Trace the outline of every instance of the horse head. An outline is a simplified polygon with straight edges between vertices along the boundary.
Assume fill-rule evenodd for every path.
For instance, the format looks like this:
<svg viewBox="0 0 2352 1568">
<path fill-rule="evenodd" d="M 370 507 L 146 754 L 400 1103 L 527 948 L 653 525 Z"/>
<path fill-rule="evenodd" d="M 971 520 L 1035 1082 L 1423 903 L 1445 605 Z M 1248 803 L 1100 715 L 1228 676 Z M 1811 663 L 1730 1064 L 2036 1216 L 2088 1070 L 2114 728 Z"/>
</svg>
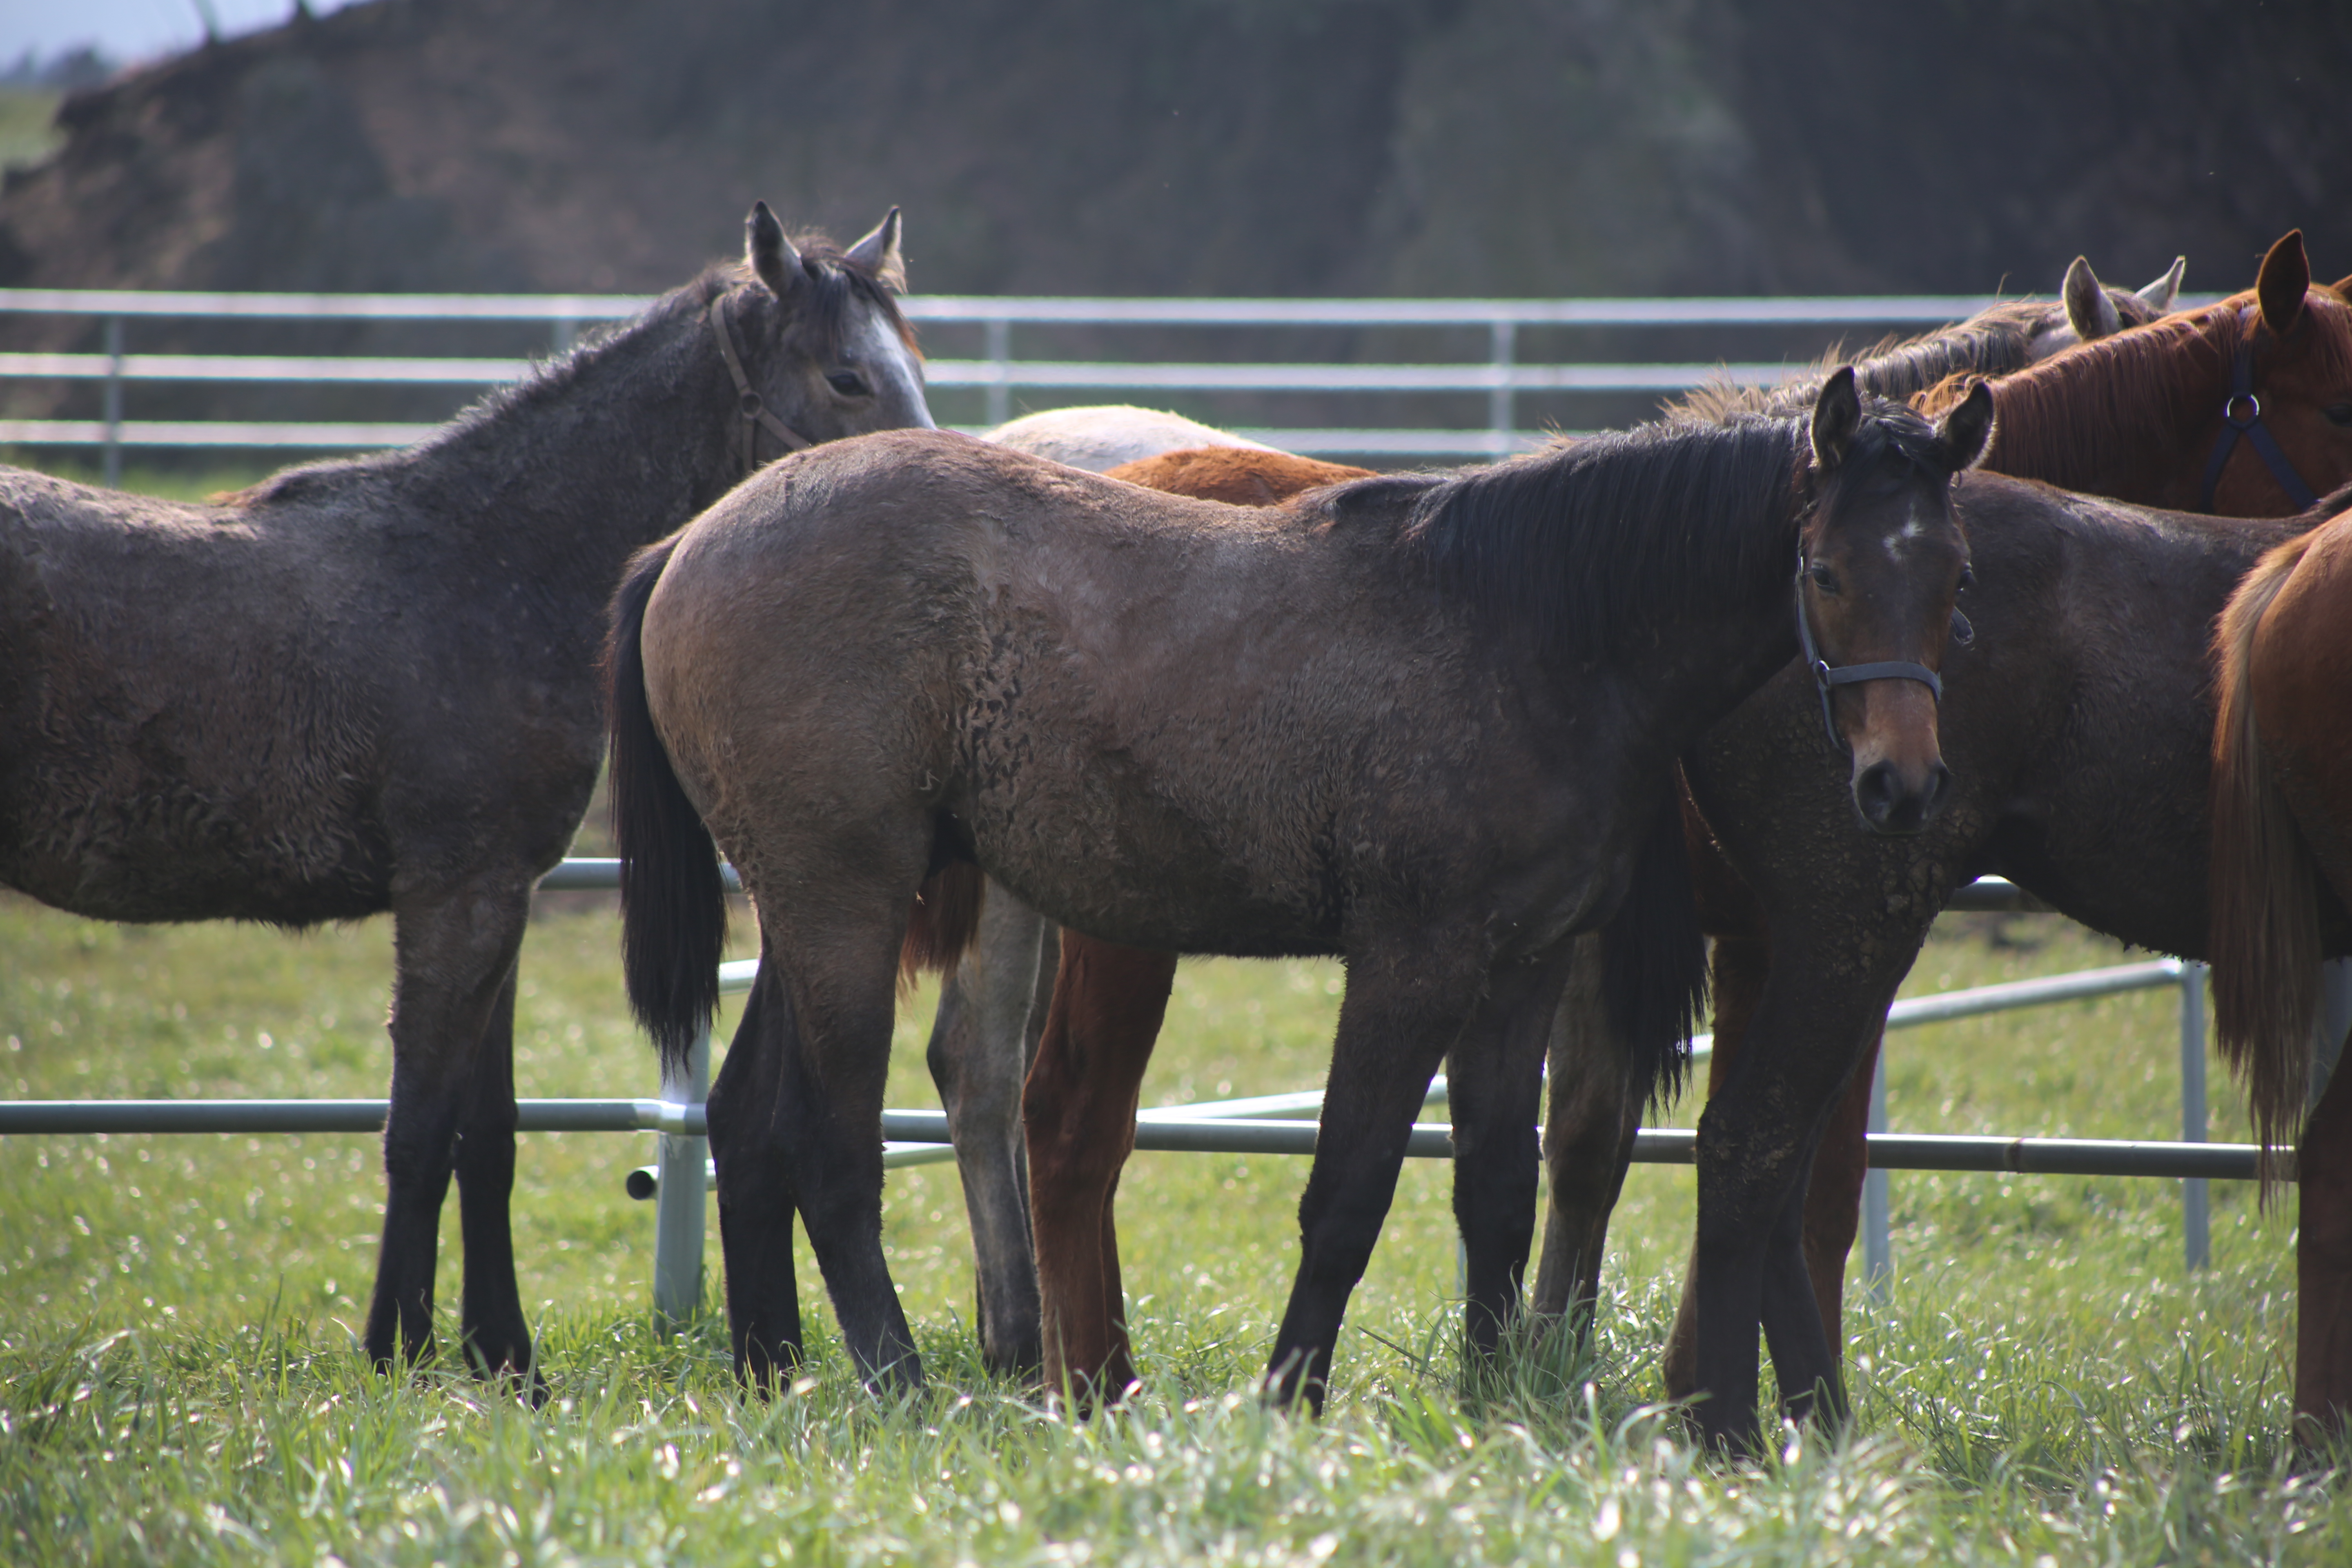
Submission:
<svg viewBox="0 0 2352 1568">
<path fill-rule="evenodd" d="M 747 216 L 745 266 L 725 279 L 709 310 L 711 325 L 735 385 L 743 425 L 739 441 L 747 471 L 758 459 L 826 440 L 890 428 L 932 427 L 914 334 L 896 302 L 906 285 L 898 208 L 845 251 L 811 234 L 795 244 L 763 201 Z"/>
<path fill-rule="evenodd" d="M 1941 759 L 1936 715 L 1946 643 L 1971 636 L 1954 601 L 1968 581 L 1969 550 L 1950 502 L 1953 480 L 1980 457 L 1992 426 L 1992 398 L 1981 383 L 1933 424 L 1896 405 L 1876 402 L 1865 408 L 1848 366 L 1832 374 L 1817 399 L 1811 424 L 1811 461 L 1804 476 L 1811 510 L 1801 537 L 1794 594 L 1800 642 L 1822 696 L 1824 725 L 1852 752 L 1852 796 L 1867 826 L 1883 835 L 1916 834 L 1935 819 L 1951 777 Z"/>
<path fill-rule="evenodd" d="M 2352 280 L 2315 288 L 2300 230 L 2280 238 L 2264 257 L 2251 300 L 2240 296 L 2213 308 L 2242 334 L 2234 346 L 2231 385 L 2209 422 L 2211 452 L 2200 509 L 2224 515 L 2277 515 L 2301 510 L 2352 476 L 2352 302 L 2346 292 Z"/>
</svg>

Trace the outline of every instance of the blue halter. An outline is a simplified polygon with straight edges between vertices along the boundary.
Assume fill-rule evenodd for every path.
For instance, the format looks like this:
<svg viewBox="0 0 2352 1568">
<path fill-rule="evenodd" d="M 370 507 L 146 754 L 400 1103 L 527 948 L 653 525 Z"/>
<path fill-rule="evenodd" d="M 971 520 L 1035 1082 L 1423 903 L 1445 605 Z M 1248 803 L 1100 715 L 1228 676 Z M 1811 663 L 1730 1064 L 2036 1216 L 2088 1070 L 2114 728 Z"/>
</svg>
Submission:
<svg viewBox="0 0 2352 1568">
<path fill-rule="evenodd" d="M 2297 509 L 2309 510 L 2319 499 L 2299 475 L 2275 438 L 2263 422 L 2261 404 L 2252 387 L 2252 362 L 2255 309 L 2250 306 L 2242 312 L 2242 338 L 2233 356 L 2231 385 L 2222 412 L 2222 424 L 2206 469 L 2200 510 L 2210 513 L 2214 509 L 2216 492 L 2226 466 L 2241 438 L 2247 439 Z"/>
</svg>

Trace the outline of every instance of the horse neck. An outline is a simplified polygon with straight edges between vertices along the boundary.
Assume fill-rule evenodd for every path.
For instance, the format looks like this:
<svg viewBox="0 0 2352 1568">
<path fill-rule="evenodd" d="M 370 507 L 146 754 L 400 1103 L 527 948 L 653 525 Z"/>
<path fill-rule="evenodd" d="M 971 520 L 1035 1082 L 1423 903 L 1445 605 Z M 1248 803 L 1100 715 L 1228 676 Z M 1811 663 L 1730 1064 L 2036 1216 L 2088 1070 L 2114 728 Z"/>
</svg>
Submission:
<svg viewBox="0 0 2352 1568">
<path fill-rule="evenodd" d="M 513 390 L 393 463 L 394 482 L 443 521 L 442 532 L 455 552 L 493 552 L 505 568 L 543 588 L 568 584 L 593 595 L 600 607 L 631 552 L 680 526 L 740 478 L 730 384 L 704 317 L 700 289 L 691 286 L 672 293 L 610 340 L 581 351 L 562 365 Z"/>
<path fill-rule="evenodd" d="M 2218 417 L 2241 330 L 2237 300 L 2189 315 L 2170 318 L 2066 351 L 2025 372 L 1991 383 L 1997 422 L 1981 466 L 1992 471 L 2133 502 L 2184 510 L 2194 507 L 2205 454 L 2192 446 L 2202 427 Z"/>
</svg>

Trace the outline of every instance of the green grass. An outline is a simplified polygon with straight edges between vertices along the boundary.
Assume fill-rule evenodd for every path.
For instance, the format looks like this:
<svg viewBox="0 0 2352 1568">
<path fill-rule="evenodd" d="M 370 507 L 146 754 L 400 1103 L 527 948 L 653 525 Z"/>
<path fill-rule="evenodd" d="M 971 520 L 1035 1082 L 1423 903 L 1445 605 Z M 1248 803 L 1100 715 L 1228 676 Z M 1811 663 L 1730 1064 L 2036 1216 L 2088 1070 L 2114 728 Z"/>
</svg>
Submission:
<svg viewBox="0 0 2352 1568">
<path fill-rule="evenodd" d="M 1787 1432 L 1769 1462 L 1740 1467 L 1696 1456 L 1661 1414 L 1656 1363 L 1688 1234 L 1689 1170 L 1637 1169 L 1620 1213 L 1602 1324 L 1586 1361 L 1552 1343 L 1519 1347 L 1493 1379 L 1465 1392 L 1453 1347 L 1454 1247 L 1444 1166 L 1412 1162 L 1342 1342 L 1333 1407 L 1320 1423 L 1269 1415 L 1250 1396 L 1293 1267 L 1300 1160 L 1139 1154 L 1121 1189 L 1125 1257 L 1148 1396 L 1117 1417 L 1073 1424 L 978 1365 L 961 1197 L 951 1164 L 892 1175 L 885 1239 L 934 1382 L 925 1396 L 884 1406 L 859 1392 L 815 1299 L 809 1375 L 772 1405 L 736 1394 L 717 1317 L 667 1342 L 648 1328 L 651 1208 L 622 1197 L 621 1175 L 651 1155 L 650 1136 L 527 1135 L 516 1199 L 518 1251 L 555 1400 L 533 1413 L 443 1369 L 394 1382 L 365 1372 L 352 1347 L 372 1268 L 381 1184 L 367 1137 L 14 1139 L 0 1155 L 0 1550 L 16 1561 L 753 1562 L 1401 1561 L 2343 1561 L 2352 1539 L 2336 1478 L 2296 1478 L 2284 1451 L 2292 1302 L 2290 1226 L 2233 1184 L 2215 1189 L 2215 1268 L 2194 1284 L 2182 1278 L 2177 1188 L 2169 1183 L 1897 1173 L 1895 1289 L 1852 1320 L 1856 1424 L 1842 1439 Z M 249 926 L 109 927 L 0 900 L 0 1089 L 12 1097 L 380 1094 L 390 931 L 382 921 L 293 938 Z M 1898 1129 L 2167 1136 L 2177 1120 L 2175 1000 L 2168 991 L 1979 1019 L 1895 1037 L 1889 1104 Z M 1146 1092 L 1150 1103 L 1310 1086 L 1321 1077 L 1340 973 L 1333 963 L 1188 963 Z M 517 1071 L 523 1094 L 642 1094 L 654 1076 L 618 996 L 611 911 L 579 899 L 535 921 L 526 950 Z M 1914 992 L 2121 961 L 2120 951 L 2052 919 L 1949 922 L 1914 975 Z M 919 1060 L 929 989 L 908 999 L 893 1057 L 892 1103 L 935 1104 Z M 444 1296 L 455 1297 L 455 1220 L 444 1239 Z M 2235 1104 L 2216 1110 L 2217 1136 L 2243 1125 Z"/>
</svg>

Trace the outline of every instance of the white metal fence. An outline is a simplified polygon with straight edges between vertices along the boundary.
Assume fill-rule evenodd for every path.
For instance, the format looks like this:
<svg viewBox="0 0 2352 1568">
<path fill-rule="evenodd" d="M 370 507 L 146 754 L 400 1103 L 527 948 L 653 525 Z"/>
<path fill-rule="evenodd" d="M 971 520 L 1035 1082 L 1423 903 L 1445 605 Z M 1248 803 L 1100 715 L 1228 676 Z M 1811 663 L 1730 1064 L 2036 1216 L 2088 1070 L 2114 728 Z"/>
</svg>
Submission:
<svg viewBox="0 0 2352 1568">
<path fill-rule="evenodd" d="M 2172 1178 L 2183 1181 L 2185 1261 L 2194 1270 L 2208 1261 L 2206 1183 L 2255 1178 L 2260 1152 L 2253 1145 L 2206 1142 L 2203 965 L 2159 960 L 1904 1000 L 1890 1012 L 1891 1031 L 1990 1013 L 2157 988 L 2179 990 L 2183 1136 L 2173 1142 L 1958 1136 L 1885 1132 L 1884 1070 L 1874 1087 L 1864 1221 L 1865 1272 L 1876 1283 L 1891 1269 L 1885 1172 L 1897 1169 Z M 657 1099 L 531 1100 L 519 1102 L 520 1131 L 655 1131 L 662 1135 L 656 1163 L 629 1173 L 629 1195 L 656 1200 L 653 1300 L 658 1316 L 679 1321 L 701 1301 L 706 1195 L 711 1177 L 705 1140 L 709 1043 L 705 1036 L 677 1075 L 665 1077 Z M 0 1101 L 0 1135 L 158 1132 L 379 1132 L 387 1110 L 384 1100 Z M 1322 1093 L 1308 1090 L 1157 1109 L 1139 1115 L 1139 1150 L 1249 1154 L 1312 1154 Z M 944 1112 L 892 1109 L 882 1113 L 887 1167 L 950 1159 Z M 541 883 L 543 892 L 616 889 L 617 861 L 568 860 Z M 1687 1130 L 1643 1130 L 1633 1157 L 1642 1163 L 1693 1163 L 1696 1134 Z M 2010 910 L 2022 906 L 2022 894 L 2007 883 L 1990 879 L 1958 890 L 1952 910 Z M 2338 1042 L 2352 1016 L 2352 969 L 2332 964 L 2324 1033 Z M 1450 1158 L 1450 1125 L 1426 1121 L 1414 1125 L 1406 1151 L 1410 1157 Z M 748 991 L 757 966 L 745 960 L 721 966 L 722 993 Z M 1443 1077 L 1433 1083 L 1427 1104 L 1444 1106 L 1448 1091 Z M 1700 1036 L 1693 1052 L 1705 1056 L 1712 1040 Z"/>
<path fill-rule="evenodd" d="M 1712 380 L 1773 384 L 1843 338 L 1918 331 L 1967 317 L 1994 301 L 1990 297 L 1750 298 L 1523 300 L 1034 299 L 915 295 L 905 305 L 924 329 L 971 342 L 976 355 L 930 359 L 928 383 L 936 391 L 977 390 L 972 428 L 999 425 L 1024 404 L 1192 401 L 1216 422 L 1284 449 L 1325 456 L 1464 458 L 1508 455 L 1538 439 L 1521 416 L 1531 395 L 1573 409 L 1610 397 L 1617 413 Z M 133 331 L 161 323 L 464 323 L 544 328 L 549 353 L 569 348 L 582 326 L 625 319 L 646 307 L 646 297 L 245 294 L 0 289 L 0 318 L 69 318 L 98 325 L 95 351 L 0 353 L 0 396 L 14 384 L 97 384 L 97 405 L 89 418 L 0 417 L 0 445 L 98 448 L 111 483 L 124 448 L 352 449 L 408 444 L 435 426 L 408 421 L 142 417 L 132 395 L 167 384 L 471 388 L 513 379 L 530 368 L 529 358 L 146 352 L 132 344 Z M 1736 361 L 1567 358 L 1635 334 L 1668 334 L 1685 348 L 1693 329 L 1779 342 L 1780 359 Z M 1246 332 L 1247 354 L 1187 359 L 1016 354 L 1015 331 L 1054 340 L 1080 329 L 1094 346 L 1142 333 L 1147 350 L 1177 335 L 1207 333 L 1209 346 L 1231 348 L 1234 330 Z M 1254 422 L 1252 411 L 1301 394 L 1362 412 L 1349 423 L 1304 426 Z M 1287 361 L 1255 358 L 1267 342 L 1304 332 L 1328 346 L 1336 332 L 1360 352 L 1358 358 Z M 1381 397 L 1423 415 L 1441 403 L 1450 424 L 1380 422 Z M 1528 335 L 1541 333 L 1549 352 L 1530 353 Z"/>
</svg>

